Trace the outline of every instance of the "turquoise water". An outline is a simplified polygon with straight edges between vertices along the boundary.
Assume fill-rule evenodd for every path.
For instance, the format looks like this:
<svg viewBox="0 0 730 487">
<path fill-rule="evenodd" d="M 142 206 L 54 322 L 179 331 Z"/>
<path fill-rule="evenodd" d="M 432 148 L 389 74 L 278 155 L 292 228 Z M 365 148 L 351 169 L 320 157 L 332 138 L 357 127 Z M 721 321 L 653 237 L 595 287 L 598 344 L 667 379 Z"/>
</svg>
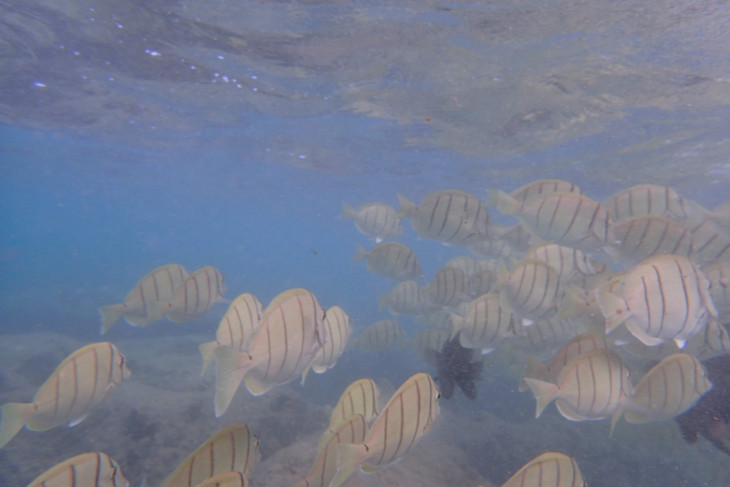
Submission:
<svg viewBox="0 0 730 487">
<path fill-rule="evenodd" d="M 599 202 L 623 188 L 644 183 L 667 185 L 709 209 L 730 198 L 730 88 L 726 5 L 685 2 L 670 6 L 588 5 L 577 2 L 340 2 L 147 2 L 32 2 L 2 2 L 0 86 L 0 331 L 6 351 L 0 376 L 0 403 L 26 401 L 74 346 L 100 340 L 98 307 L 118 302 L 152 268 L 175 261 L 192 270 L 213 264 L 225 275 L 228 301 L 247 291 L 266 304 L 281 291 L 298 286 L 312 290 L 325 308 L 339 304 L 350 316 L 356 334 L 390 313 L 377 310 L 377 299 L 395 284 L 350 262 L 358 242 L 370 249 L 375 241 L 357 232 L 351 220 L 340 219 L 342 203 L 384 202 L 397 207 L 398 192 L 415 202 L 436 189 L 459 189 L 486 201 L 491 188 L 509 191 L 535 179 L 566 179 Z M 515 389 L 524 362 L 506 349 L 488 357 L 475 403 L 462 396 L 441 403 L 444 419 L 433 439 L 462 448 L 473 471 L 497 485 L 528 460 L 550 448 L 574 455 L 590 485 L 726 485 L 730 480 L 730 461 L 707 444 L 685 445 L 673 421 L 647 426 L 622 424 L 618 435 L 607 439 L 607 421 L 572 424 L 550 409 L 534 420 L 534 398 Z M 164 320 L 139 330 L 118 322 L 104 338 L 128 347 L 139 364 L 157 362 L 159 371 L 132 370 L 140 384 L 156 384 L 154 375 L 180 359 L 186 365 L 172 381 L 189 394 L 205 421 L 164 464 L 145 465 L 138 450 L 171 452 L 169 432 L 190 422 L 187 416 L 158 425 L 158 435 L 139 440 L 105 438 L 92 410 L 89 425 L 40 433 L 23 432 L 0 452 L 0 483 L 22 486 L 58 461 L 90 449 L 110 448 L 134 486 L 146 479 L 153 485 L 196 445 L 227 424 L 212 419 L 212 376 L 201 383 L 196 343 L 211 339 L 228 303 L 222 303 L 201 318 L 180 325 Z M 260 434 L 265 458 L 326 425 L 326 409 L 350 381 L 365 375 L 398 385 L 417 370 L 436 371 L 419 356 L 404 348 L 375 354 L 350 349 L 328 373 L 282 386 L 322 416 L 289 439 L 262 413 L 251 420 L 271 430 Z M 464 247 L 448 246 L 420 237 L 406 220 L 399 240 L 417 252 L 427 281 L 452 257 L 471 254 Z M 126 405 L 135 403 L 122 386 L 101 405 L 120 417 L 115 432 L 124 435 Z M 139 408 L 153 420 L 164 416 L 147 397 Z M 410 336 L 422 328 L 410 317 L 399 317 Z M 73 340 L 55 351 L 49 332 Z M 511 225 L 515 221 L 490 208 L 494 222 Z M 258 404 L 240 389 L 238 399 Z M 235 420 L 249 421 L 240 410 Z M 37 458 L 25 455 L 39 447 Z"/>
</svg>

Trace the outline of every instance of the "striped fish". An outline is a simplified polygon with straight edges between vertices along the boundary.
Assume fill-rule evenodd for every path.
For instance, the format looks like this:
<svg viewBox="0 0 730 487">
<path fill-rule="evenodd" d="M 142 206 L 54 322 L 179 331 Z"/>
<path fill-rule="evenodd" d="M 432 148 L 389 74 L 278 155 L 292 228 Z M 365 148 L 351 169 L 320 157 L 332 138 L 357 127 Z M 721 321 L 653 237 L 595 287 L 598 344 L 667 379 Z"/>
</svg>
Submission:
<svg viewBox="0 0 730 487">
<path fill-rule="evenodd" d="M 406 337 L 406 333 L 400 324 L 393 320 L 386 319 L 378 321 L 366 328 L 358 338 L 355 343 L 359 348 L 369 352 L 379 352 L 388 350 L 402 343 Z"/>
<path fill-rule="evenodd" d="M 423 276 L 420 261 L 414 252 L 408 247 L 402 244 L 395 242 L 384 242 L 375 246 L 372 250 L 368 252 L 358 243 L 356 255 L 352 258 L 352 263 L 365 259 L 367 269 L 370 273 L 386 277 L 390 279 L 400 281 L 410 279 L 419 278 Z"/>
<path fill-rule="evenodd" d="M 581 320 L 567 319 L 538 320 L 530 326 L 523 327 L 525 339 L 521 341 L 526 344 L 531 353 L 541 354 L 561 346 L 571 339 L 581 334 L 587 332 Z"/>
<path fill-rule="evenodd" d="M 470 302 L 468 311 L 465 318 L 452 313 L 452 339 L 461 331 L 459 340 L 462 347 L 476 349 L 481 349 L 482 355 L 494 350 L 505 338 L 517 336 L 522 328 L 517 323 L 512 313 L 503 309 L 500 305 L 500 295 L 495 293 L 488 293 Z"/>
<path fill-rule="evenodd" d="M 709 292 L 710 282 L 700 270 L 686 257 L 671 255 L 650 257 L 617 279 L 619 281 L 606 284 L 596 291 L 597 300 L 606 321 L 606 332 L 610 332 L 620 324 L 625 323 L 628 330 L 645 345 L 657 345 L 667 340 L 674 340 L 678 347 L 683 348 L 687 339 L 702 329 L 711 318 L 718 315 Z"/>
<path fill-rule="evenodd" d="M 33 480 L 27 487 L 127 487 L 131 484 L 124 476 L 118 463 L 106 454 L 102 452 L 88 452 L 70 458 L 56 465 Z"/>
<path fill-rule="evenodd" d="M 379 412 L 380 390 L 374 381 L 368 378 L 364 378 L 355 381 L 348 386 L 338 400 L 330 415 L 330 422 L 328 428 L 321 438 L 319 445 L 318 454 L 323 449 L 331 437 L 340 427 L 346 423 L 348 419 L 356 415 L 361 415 L 368 424 L 376 417 Z"/>
<path fill-rule="evenodd" d="M 363 443 L 357 444 L 340 444 L 337 450 L 337 472 L 329 487 L 339 487 L 360 467 L 362 471 L 369 473 L 395 462 L 408 452 L 419 439 L 431 429 L 433 422 L 438 415 L 440 392 L 430 375 L 426 373 L 418 373 L 408 379 L 404 383 L 393 395 L 380 413 L 375 419 Z"/>
<path fill-rule="evenodd" d="M 524 185 L 510 193 L 511 196 L 522 203 L 527 203 L 551 193 L 574 193 L 582 195 L 583 193 L 578 186 L 567 181 L 554 179 L 543 179 L 531 182 Z"/>
<path fill-rule="evenodd" d="M 568 456 L 558 452 L 545 452 L 526 464 L 504 483 L 501 487 L 586 487 L 587 484 L 575 460 Z"/>
<path fill-rule="evenodd" d="M 487 236 L 487 228 L 490 218 L 489 213 L 478 198 L 470 194 L 455 190 L 443 190 L 427 194 L 417 206 L 399 194 L 400 209 L 398 215 L 402 217 L 411 217 L 412 226 L 422 237 L 434 239 L 445 244 L 456 245 L 468 245 L 471 241 L 475 241 Z"/>
<path fill-rule="evenodd" d="M 412 350 L 421 355 L 427 360 L 429 356 L 432 356 L 431 351 L 441 351 L 446 342 L 451 338 L 451 331 L 444 329 L 438 329 L 430 328 L 417 333 L 409 340 L 409 345 Z"/>
<path fill-rule="evenodd" d="M 252 294 L 245 293 L 238 296 L 231 304 L 219 324 L 216 334 L 216 340 L 202 344 L 199 347 L 203 360 L 203 375 L 212 361 L 215 349 L 221 345 L 230 347 L 240 351 L 246 351 L 250 340 L 257 330 L 263 310 L 261 302 Z"/>
<path fill-rule="evenodd" d="M 703 332 L 698 333 L 689 339 L 683 351 L 689 354 L 701 361 L 704 361 L 719 355 L 730 354 L 730 335 L 724 325 L 720 324 L 715 320 L 711 320 L 704 328 Z"/>
<path fill-rule="evenodd" d="M 622 260 L 632 262 L 639 262 L 654 255 L 669 254 L 690 256 L 693 246 L 693 239 L 691 233 L 680 223 L 667 218 L 656 216 L 640 216 L 622 220 L 614 224 L 616 236 L 620 242 L 615 247 Z"/>
<path fill-rule="evenodd" d="M 730 313 L 730 262 L 722 262 L 703 268 L 704 273 L 710 282 L 710 292 L 713 302 L 721 316 L 726 313 Z"/>
<path fill-rule="evenodd" d="M 526 252 L 530 248 L 542 240 L 529 230 L 525 225 L 519 223 L 505 230 L 500 236 L 503 241 L 507 243 L 514 253 Z"/>
<path fill-rule="evenodd" d="M 245 379 L 246 386 L 250 393 L 257 396 L 263 394 L 275 386 L 289 382 L 304 372 L 310 365 L 317 351 L 328 340 L 324 323 L 324 311 L 314 295 L 306 289 L 296 288 L 280 293 L 264 310 L 258 330 L 251 340 L 247 352 L 241 352 L 229 347 L 218 347 L 215 352 L 217 369 L 216 379 L 215 409 L 217 418 L 227 409 L 241 381 Z"/>
<path fill-rule="evenodd" d="M 118 319 L 123 316 L 128 323 L 134 326 L 146 326 L 163 317 L 165 312 L 159 304 L 170 301 L 174 296 L 177 289 L 189 275 L 188 271 L 182 266 L 178 264 L 167 264 L 151 271 L 145 276 L 128 292 L 123 303 L 105 306 L 98 308 L 102 317 L 101 335 L 105 334 Z"/>
<path fill-rule="evenodd" d="M 368 424 L 364 417 L 360 414 L 356 414 L 351 416 L 337 429 L 333 435 L 329 436 L 323 448 L 320 449 L 314 463 L 310 469 L 305 480 L 297 484 L 295 487 L 328 487 L 337 472 L 337 449 L 339 445 L 344 444 L 362 443 L 365 439 L 368 429 Z"/>
<path fill-rule="evenodd" d="M 223 276 L 218 269 L 212 266 L 206 266 L 197 270 L 192 274 L 178 287 L 172 300 L 162 308 L 167 309 L 168 318 L 174 322 L 185 322 L 202 316 L 208 312 L 217 302 L 221 300 L 226 291 L 226 287 Z"/>
<path fill-rule="evenodd" d="M 719 204 L 713 208 L 712 212 L 710 213 L 709 217 L 720 229 L 730 234 L 730 200 Z"/>
<path fill-rule="evenodd" d="M 585 196 L 574 193 L 551 193 L 523 204 L 506 193 L 498 191 L 493 195 L 498 208 L 503 214 L 514 215 L 534 234 L 550 242 L 578 249 L 590 253 L 605 249 L 616 242 L 612 219 L 601 204 Z"/>
<path fill-rule="evenodd" d="M 430 301 L 434 306 L 445 307 L 454 306 L 469 299 L 469 282 L 466 274 L 462 269 L 455 267 L 442 267 L 436 274 L 433 280 L 426 289 L 427 294 Z"/>
<path fill-rule="evenodd" d="M 379 297 L 378 302 L 378 312 L 387 307 L 391 313 L 395 315 L 402 314 L 411 314 L 415 315 L 420 314 L 425 311 L 428 301 L 425 289 L 417 282 L 409 279 L 398 284 L 389 292 L 385 295 Z"/>
<path fill-rule="evenodd" d="M 674 189 L 664 186 L 649 184 L 643 184 L 624 189 L 604 200 L 603 205 L 609 213 L 614 221 L 618 221 L 631 218 L 646 216 L 657 216 L 671 219 L 678 222 L 683 222 L 691 217 L 695 217 L 699 211 L 699 206 L 682 197 Z"/>
<path fill-rule="evenodd" d="M 483 269 L 476 272 L 469 277 L 469 292 L 472 297 L 477 297 L 492 292 L 496 291 L 498 284 L 498 271 L 496 267 L 495 268 Z"/>
<path fill-rule="evenodd" d="M 627 422 L 635 424 L 656 421 L 668 420 L 686 411 L 696 403 L 702 395 L 711 389 L 712 385 L 707 376 L 707 372 L 701 363 L 694 357 L 685 353 L 678 353 L 666 357 L 648 371 L 637 384 L 634 393 L 624 407 L 620 408 L 611 418 L 611 431 L 622 415 Z"/>
<path fill-rule="evenodd" d="M 215 475 L 199 483 L 194 487 L 248 487 L 250 484 L 245 475 L 240 472 L 233 471 L 231 472 L 227 472 Z"/>
<path fill-rule="evenodd" d="M 527 385 L 524 379 L 528 377 L 548 382 L 556 382 L 559 374 L 567 363 L 579 355 L 598 349 L 609 349 L 608 344 L 605 337 L 592 333 L 587 333 L 576 336 L 558 350 L 548 364 L 544 364 L 534 359 L 528 357 L 528 361 L 519 390 L 527 390 Z"/>
<path fill-rule="evenodd" d="M 508 257 L 510 255 L 515 251 L 509 243 L 498 234 L 490 235 L 470 241 L 467 247 L 470 252 L 479 257 L 485 259 L 492 259 L 497 260 Z M 492 229 L 497 225 L 489 225 Z M 529 239 L 533 236 L 529 235 Z"/>
<path fill-rule="evenodd" d="M 515 266 L 509 273 L 502 263 L 499 270 L 500 304 L 504 309 L 529 320 L 545 320 L 557 316 L 564 292 L 558 272 L 543 261 L 537 260 L 523 260 Z"/>
<path fill-rule="evenodd" d="M 706 221 L 690 228 L 693 240 L 693 245 L 690 258 L 699 265 L 710 265 L 722 262 L 730 262 L 730 236 L 723 231 L 712 221 Z"/>
<path fill-rule="evenodd" d="M 246 424 L 236 424 L 223 429 L 209 438 L 191 454 L 171 473 L 165 479 L 161 484 L 165 487 L 193 487 L 215 475 L 236 471 L 247 477 L 259 459 L 258 439 Z"/>
<path fill-rule="evenodd" d="M 341 217 L 348 219 L 353 219 L 356 227 L 361 234 L 375 238 L 377 242 L 398 237 L 402 234 L 402 225 L 401 220 L 397 215 L 396 210 L 391 206 L 384 203 L 375 202 L 362 205 L 356 210 L 344 202 Z"/>
<path fill-rule="evenodd" d="M 536 417 L 540 416 L 543 410 L 554 400 L 561 415 L 572 421 L 597 420 L 612 416 L 620 406 L 632 393 L 629 371 L 615 352 L 605 349 L 597 349 L 579 355 L 566 364 L 560 372 L 555 383 L 547 382 L 532 378 L 524 379 L 537 400 Z"/>
<path fill-rule="evenodd" d="M 328 369 L 334 366 L 337 361 L 344 351 L 347 343 L 352 333 L 352 329 L 349 323 L 349 317 L 341 307 L 337 306 L 333 306 L 326 311 L 324 322 L 328 339 L 319 349 L 316 353 L 312 362 L 311 367 L 314 372 L 318 374 L 322 374 Z"/>
<path fill-rule="evenodd" d="M 92 408 L 101 402 L 109 391 L 131 375 L 126 363 L 126 359 L 114 345 L 108 342 L 100 342 L 85 346 L 75 351 L 62 362 L 39 389 L 30 403 L 7 403 L 0 408 L 2 413 L 0 421 L 0 448 L 4 447 L 18 432 L 24 426 L 31 431 L 43 431 L 59 426 L 74 426 L 84 420 Z"/>
<path fill-rule="evenodd" d="M 580 250 L 551 243 L 544 243 L 534 246 L 528 250 L 525 256 L 525 260 L 538 260 L 544 262 L 557 271 L 562 283 L 566 284 L 578 274 L 587 275 L 597 274 L 598 270 L 590 257 Z"/>
</svg>

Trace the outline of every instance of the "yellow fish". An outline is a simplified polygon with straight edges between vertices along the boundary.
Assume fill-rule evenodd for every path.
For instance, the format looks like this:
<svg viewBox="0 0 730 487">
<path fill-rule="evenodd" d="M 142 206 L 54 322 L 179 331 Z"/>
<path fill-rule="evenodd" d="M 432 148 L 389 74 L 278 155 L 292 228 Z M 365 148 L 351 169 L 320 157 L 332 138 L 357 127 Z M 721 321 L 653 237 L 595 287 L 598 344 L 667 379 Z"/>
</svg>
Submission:
<svg viewBox="0 0 730 487">
<path fill-rule="evenodd" d="M 383 276 L 393 280 L 400 281 L 410 279 L 419 278 L 423 276 L 420 261 L 413 250 L 402 244 L 395 242 L 384 242 L 376 245 L 372 250 L 367 251 L 358 243 L 356 254 L 350 262 L 354 263 L 364 259 L 366 260 L 366 267 L 369 272 L 373 274 Z"/>
<path fill-rule="evenodd" d="M 177 289 L 189 275 L 188 271 L 182 266 L 178 264 L 167 264 L 151 271 L 145 276 L 128 292 L 123 303 L 119 304 L 104 306 L 99 309 L 102 319 L 101 335 L 105 334 L 118 319 L 123 316 L 127 322 L 133 326 L 146 326 L 162 318 L 166 312 L 158 303 L 166 303 L 173 298 Z"/>
<path fill-rule="evenodd" d="M 182 462 L 161 484 L 165 487 L 186 487 L 193 486 L 205 481 L 215 475 L 222 474 L 232 471 L 241 472 L 244 476 L 248 475 L 259 459 L 259 440 L 246 424 L 238 424 L 227 427 L 215 434 L 207 440 Z"/>
<path fill-rule="evenodd" d="M 233 301 L 219 324 L 216 335 L 217 340 L 199 345 L 199 349 L 203 358 L 203 374 L 213 359 L 215 349 L 219 346 L 227 346 L 242 351 L 246 350 L 250 340 L 257 330 L 262 313 L 262 305 L 256 297 L 249 293 L 245 293 L 240 295 Z"/>
<path fill-rule="evenodd" d="M 31 403 L 7 403 L 1 407 L 2 416 L 0 422 L 0 448 L 6 445 L 24 425 L 31 431 L 43 431 L 59 426 L 73 426 L 84 420 L 92 408 L 101 402 L 109 391 L 131 375 L 126 363 L 126 359 L 114 345 L 108 342 L 100 342 L 85 346 L 74 352 L 64 360 L 38 390 Z"/>
<path fill-rule="evenodd" d="M 399 237 L 402 233 L 402 224 L 395 209 L 388 204 L 375 202 L 360 206 L 356 210 L 344 202 L 341 217 L 354 219 L 356 228 L 363 234 L 367 236 L 374 237 L 378 243 L 384 240 Z"/>
<path fill-rule="evenodd" d="M 161 307 L 166 313 L 172 322 L 185 322 L 202 316 L 208 312 L 217 302 L 221 300 L 226 291 L 226 285 L 223 276 L 218 269 L 213 266 L 206 266 L 197 270 L 185 279 L 177 289 L 173 298 L 167 303 L 163 303 Z"/>
<path fill-rule="evenodd" d="M 440 391 L 428 373 L 417 373 L 405 381 L 393 395 L 374 421 L 363 443 L 355 444 L 341 444 L 337 450 L 337 472 L 329 487 L 339 487 L 360 467 L 363 472 L 370 473 L 395 462 L 408 452 L 412 446 L 416 444 L 420 438 L 430 430 L 439 412 Z"/>
<path fill-rule="evenodd" d="M 345 311 L 339 306 L 333 306 L 326 311 L 324 322 L 328 339 L 319 349 L 316 353 L 312 361 L 311 368 L 315 373 L 320 374 L 324 373 L 329 368 L 333 367 L 346 348 L 347 342 L 352 334 L 352 329 L 349 323 L 349 317 Z"/>
<path fill-rule="evenodd" d="M 370 422 L 379 413 L 380 390 L 374 381 L 368 378 L 364 378 L 355 381 L 349 385 L 340 397 L 332 411 L 330 418 L 330 423 L 328 429 L 322 436 L 319 446 L 319 452 L 324 447 L 331 436 L 351 417 L 355 415 L 362 415 L 366 422 Z"/>
<path fill-rule="evenodd" d="M 56 465 L 33 480 L 27 487 L 81 487 L 85 486 L 100 487 L 129 487 L 129 481 L 124 477 L 120 465 L 113 459 L 103 452 L 89 452 L 72 457 Z"/>
<path fill-rule="evenodd" d="M 299 288 L 286 291 L 278 295 L 264 311 L 258 330 L 252 339 L 246 352 L 241 352 L 229 347 L 218 347 L 215 352 L 217 366 L 215 404 L 216 417 L 222 415 L 228 407 L 241 381 L 245 379 L 247 389 L 254 395 L 261 395 L 276 386 L 290 381 L 304 372 L 310 365 L 317 351 L 328 339 L 324 321 L 325 312 L 313 294 L 306 289 Z"/>
<path fill-rule="evenodd" d="M 195 487 L 248 487 L 250 484 L 245 475 L 240 472 L 232 471 L 215 475 L 195 485 Z"/>
<path fill-rule="evenodd" d="M 583 487 L 587 485 L 575 460 L 559 452 L 546 452 L 531 460 L 517 471 L 502 487 Z"/>
</svg>

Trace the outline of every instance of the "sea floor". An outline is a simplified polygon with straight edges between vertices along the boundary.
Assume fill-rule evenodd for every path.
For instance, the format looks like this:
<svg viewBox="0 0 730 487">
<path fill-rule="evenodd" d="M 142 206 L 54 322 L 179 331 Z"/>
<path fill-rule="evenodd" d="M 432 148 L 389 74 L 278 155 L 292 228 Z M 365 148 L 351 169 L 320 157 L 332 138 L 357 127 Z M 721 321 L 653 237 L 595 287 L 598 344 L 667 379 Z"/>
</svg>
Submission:
<svg viewBox="0 0 730 487">
<path fill-rule="evenodd" d="M 159 485 L 166 475 L 211 435 L 231 424 L 246 422 L 259 438 L 262 457 L 250 477 L 253 486 L 292 487 L 305 477 L 314 459 L 319 437 L 327 426 L 330 411 L 342 390 L 321 387 L 328 375 L 338 384 L 338 366 L 321 376 L 309 376 L 304 387 L 295 382 L 254 398 L 242 386 L 226 414 L 216 419 L 213 412 L 214 366 L 202 377 L 198 345 L 211 339 L 207 336 L 187 335 L 180 337 L 113 341 L 127 357 L 132 376 L 109 394 L 80 425 L 70 428 L 57 428 L 44 432 L 21 431 L 0 453 L 0 485 L 22 486 L 60 461 L 87 451 L 103 451 L 117 460 L 133 487 Z M 544 451 L 558 450 L 575 457 L 590 486 L 709 486 L 730 485 L 730 459 L 703 440 L 693 446 L 683 442 L 674 421 L 643 425 L 619 424 L 612 438 L 608 438 L 609 421 L 574 423 L 561 418 L 552 405 L 539 419 L 534 419 L 534 403 L 528 393 L 513 392 L 516 403 L 505 402 L 505 392 L 497 391 L 500 378 L 488 368 L 479 384 L 479 399 L 471 403 L 457 393 L 451 401 L 441 400 L 441 413 L 433 429 L 400 462 L 371 475 L 355 474 L 344 487 L 413 486 L 498 486 L 525 463 Z M 67 355 L 86 344 L 63 335 L 49 334 L 4 335 L 0 341 L 0 403 L 30 401 L 38 387 Z M 315 399 L 305 392 L 308 387 L 320 388 Z"/>
</svg>

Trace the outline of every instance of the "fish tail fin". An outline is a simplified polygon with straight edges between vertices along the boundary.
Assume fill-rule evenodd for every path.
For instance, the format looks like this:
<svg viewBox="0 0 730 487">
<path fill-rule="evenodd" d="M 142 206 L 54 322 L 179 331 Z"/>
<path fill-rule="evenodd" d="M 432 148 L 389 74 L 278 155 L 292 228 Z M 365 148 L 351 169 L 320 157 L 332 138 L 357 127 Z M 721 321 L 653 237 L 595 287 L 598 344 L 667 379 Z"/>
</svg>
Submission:
<svg viewBox="0 0 730 487">
<path fill-rule="evenodd" d="M 36 405 L 33 403 L 7 403 L 0 408 L 1 417 L 0 420 L 0 448 L 3 448 L 23 427 L 33 416 L 36 410 Z"/>
<path fill-rule="evenodd" d="M 509 215 L 513 215 L 521 211 L 522 205 L 519 201 L 504 191 L 499 190 L 491 191 L 486 205 L 496 207 L 502 214 Z"/>
<path fill-rule="evenodd" d="M 301 385 L 304 386 L 306 378 L 312 368 L 312 365 L 310 365 L 302 372 L 301 379 Z"/>
<path fill-rule="evenodd" d="M 124 313 L 125 309 L 124 304 L 117 304 L 113 305 L 109 305 L 98 308 L 102 318 L 102 324 L 100 334 L 103 335 L 108 331 L 115 322 L 119 320 Z"/>
<path fill-rule="evenodd" d="M 616 424 L 617 424 L 624 413 L 624 409 L 623 407 L 619 407 L 617 411 L 611 416 L 610 423 L 609 438 L 611 437 L 614 431 Z"/>
<path fill-rule="evenodd" d="M 220 346 L 215 349 L 216 371 L 215 414 L 219 418 L 228 408 L 240 384 L 248 370 L 248 366 L 251 362 L 250 354 L 244 352 L 240 352 L 233 348 L 225 346 Z"/>
<path fill-rule="evenodd" d="M 352 206 L 345 202 L 343 202 L 342 207 L 342 209 L 341 218 L 346 219 L 354 219 L 357 214 L 355 210 Z"/>
<path fill-rule="evenodd" d="M 358 444 L 340 444 L 337 448 L 337 471 L 334 477 L 330 482 L 328 487 L 339 487 L 356 471 L 367 457 L 368 453 L 368 448 L 364 443 Z"/>
<path fill-rule="evenodd" d="M 211 363 L 214 357 L 215 350 L 220 344 L 216 341 L 212 341 L 199 345 L 199 350 L 202 356 L 203 362 L 203 366 L 201 376 L 204 375 L 207 369 Z"/>
<path fill-rule="evenodd" d="M 627 319 L 630 313 L 627 302 L 621 297 L 607 291 L 597 290 L 596 295 L 597 301 L 601 311 L 605 319 L 605 332 L 609 333 L 617 327 Z"/>
<path fill-rule="evenodd" d="M 522 378 L 519 385 L 519 391 L 525 391 L 529 389 L 525 379 L 530 378 L 542 380 L 547 376 L 547 366 L 533 357 L 528 357 Z"/>
<path fill-rule="evenodd" d="M 355 263 L 366 258 L 368 255 L 368 253 L 363 246 L 359 243 L 358 242 L 356 252 L 351 261 L 351 263 Z"/>
<path fill-rule="evenodd" d="M 557 385 L 537 379 L 525 377 L 524 380 L 533 393 L 536 399 L 536 418 L 540 416 L 544 409 L 556 398 L 559 393 L 559 389 Z"/>
<path fill-rule="evenodd" d="M 449 340 L 453 340 L 459 333 L 464 327 L 465 319 L 461 316 L 455 313 L 450 313 L 451 331 L 449 338 Z"/>
<path fill-rule="evenodd" d="M 396 215 L 397 218 L 403 218 L 412 217 L 416 210 L 417 210 L 417 206 L 405 197 L 399 193 L 397 196 L 400 207 Z"/>
</svg>

